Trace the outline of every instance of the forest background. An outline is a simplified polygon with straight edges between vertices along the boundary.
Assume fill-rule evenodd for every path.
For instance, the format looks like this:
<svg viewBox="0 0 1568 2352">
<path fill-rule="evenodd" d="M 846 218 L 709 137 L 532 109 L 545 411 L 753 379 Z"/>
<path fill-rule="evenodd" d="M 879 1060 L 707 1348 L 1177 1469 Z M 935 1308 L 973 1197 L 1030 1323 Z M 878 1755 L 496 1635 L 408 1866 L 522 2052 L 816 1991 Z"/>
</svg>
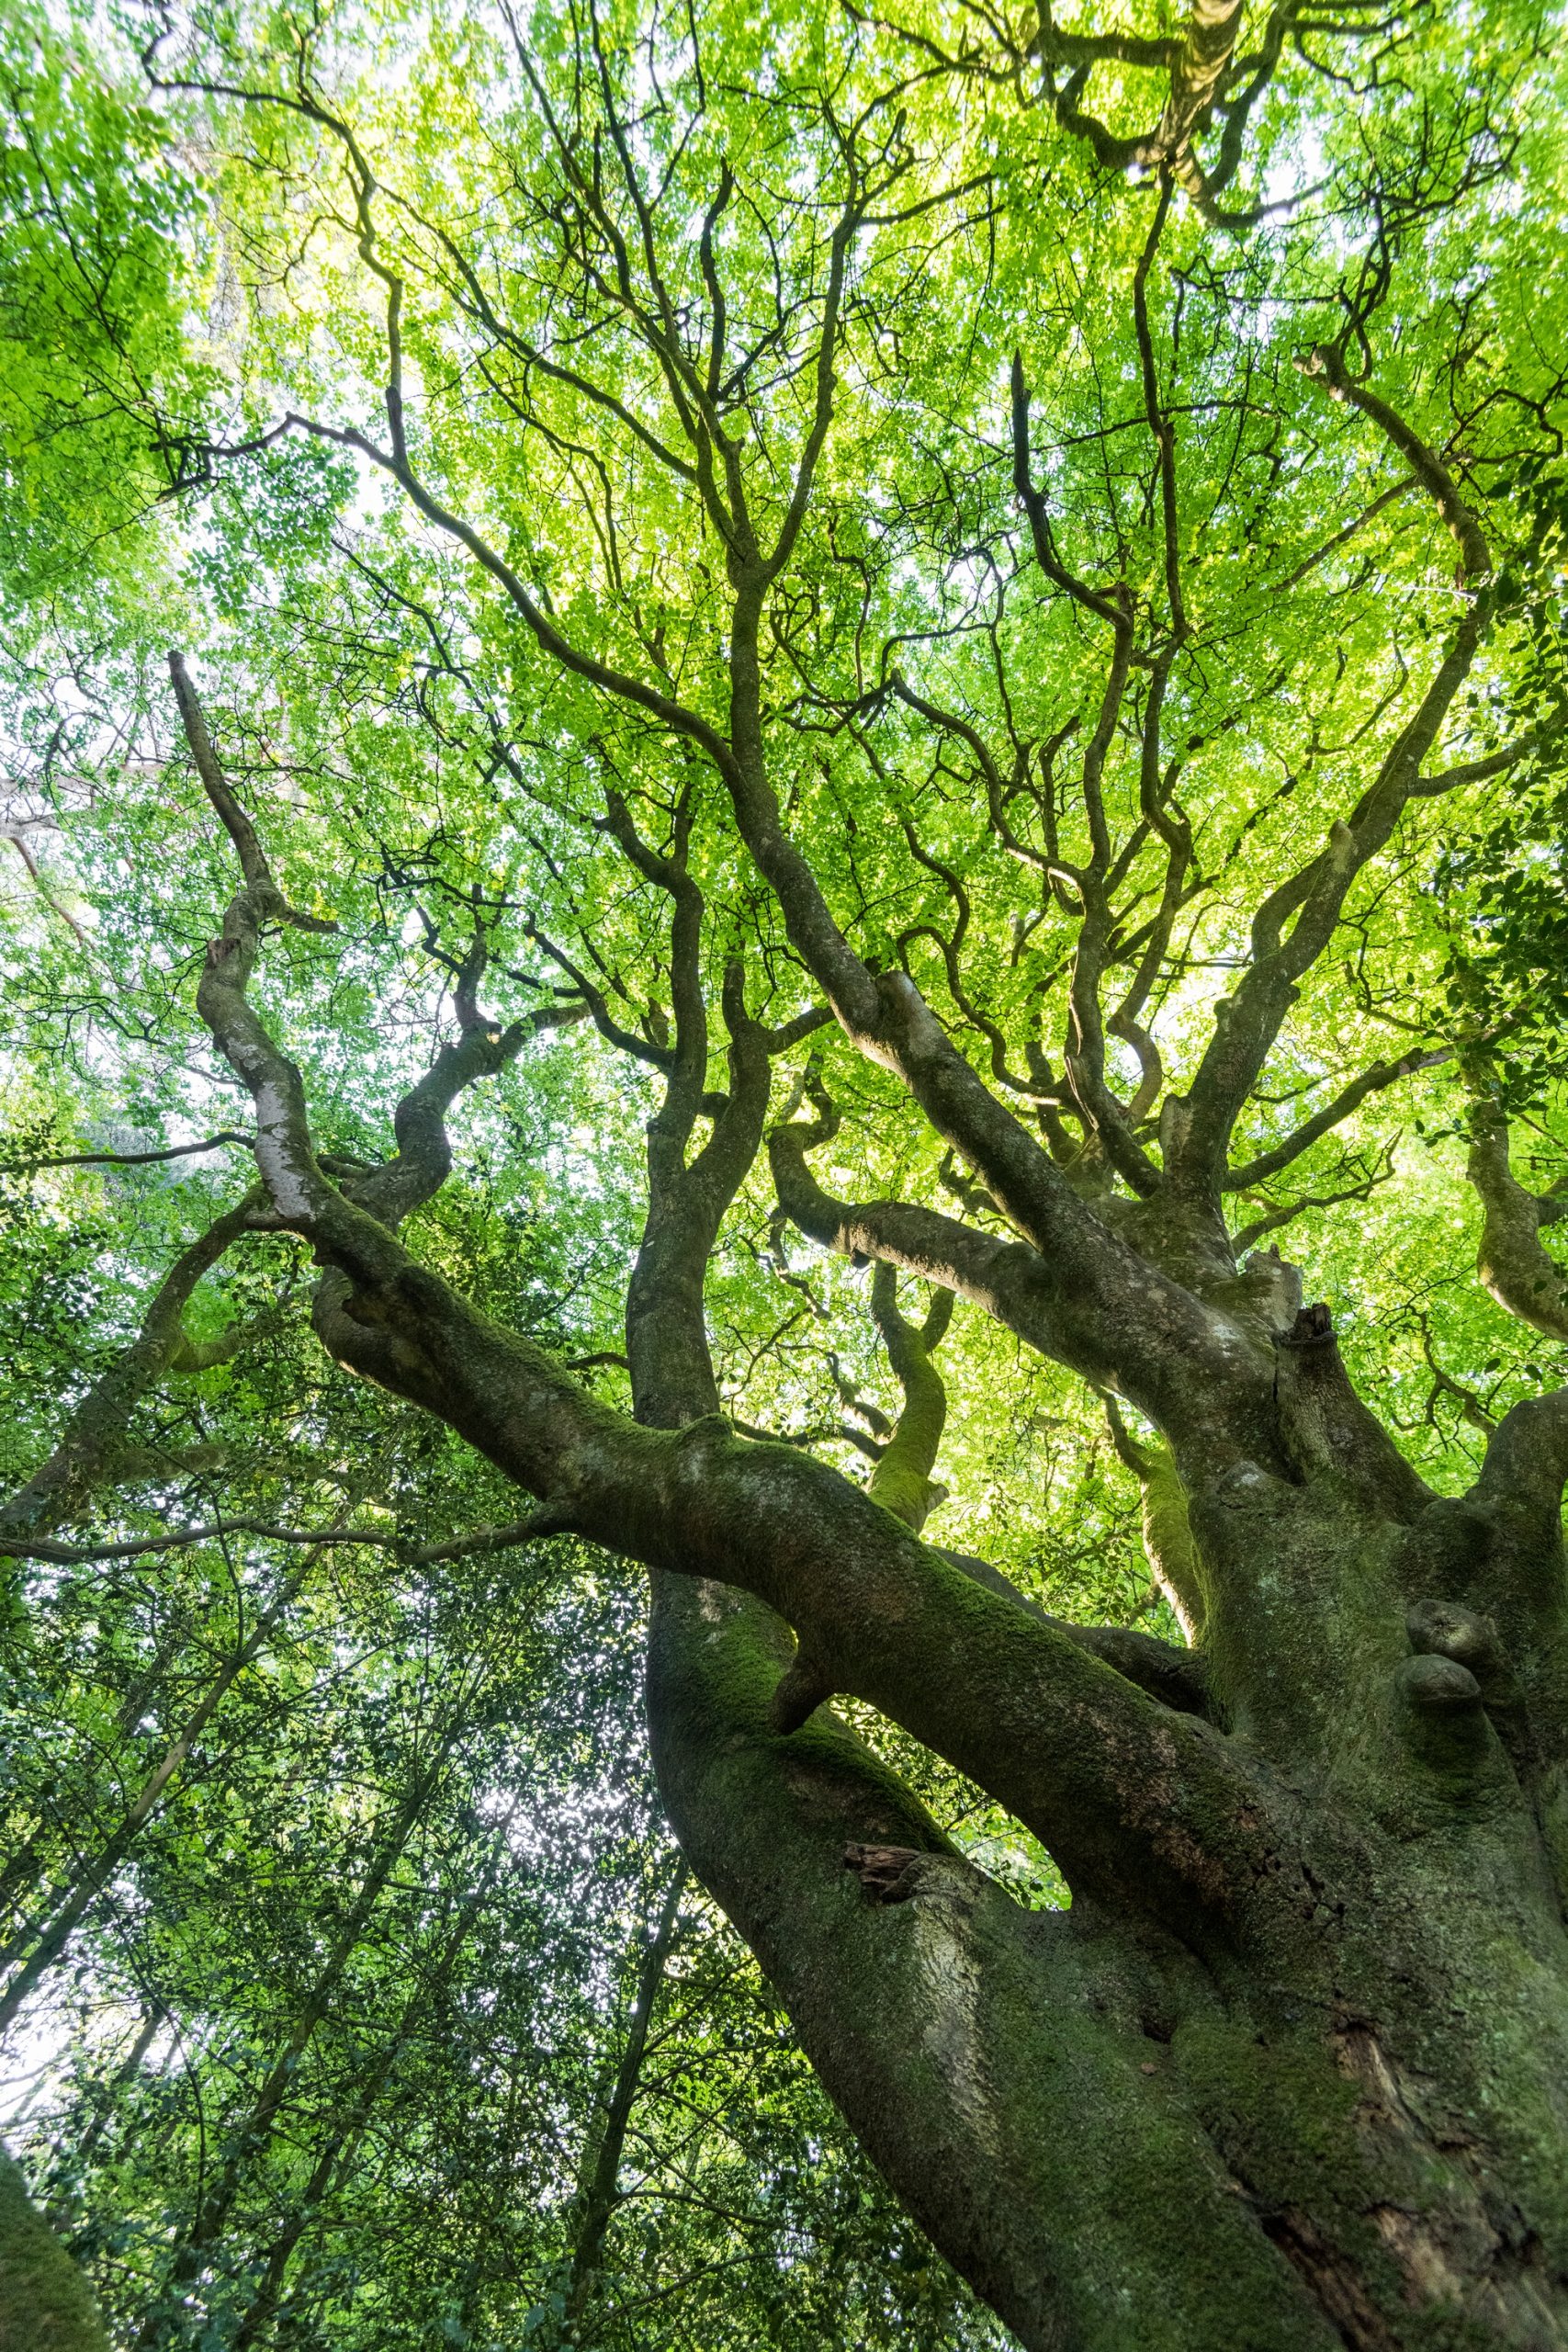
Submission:
<svg viewBox="0 0 1568 2352">
<path fill-rule="evenodd" d="M 1560 27 L 1526 6 L 1212 11 L 1227 46 L 1195 94 L 1186 16 L 305 7 L 12 12 L 0 33 L 0 586 L 6 1104 L 0 1171 L 6 1540 L 0 2017 L 12 2056 L 7 2140 L 115 2338 L 152 2346 L 998 2346 L 1011 2339 L 922 2234 L 823 2091 L 784 2001 L 682 1858 L 654 1784 L 643 1694 L 647 1578 L 569 1521 L 525 1518 L 518 1488 L 400 1385 L 347 1360 L 322 1322 L 321 1250 L 250 1193 L 254 1091 L 197 988 L 241 881 L 273 893 L 257 1001 L 304 1077 L 317 1166 L 348 1197 L 378 1200 L 425 1266 L 644 1422 L 627 1281 L 696 1132 L 722 1134 L 760 1061 L 762 1112 L 700 1271 L 718 1399 L 742 1440 L 782 1439 L 1076 1626 L 1112 1628 L 1100 1655 L 1179 1679 L 1200 1611 L 1158 1421 L 1125 1382 L 1041 1350 L 926 1245 L 883 1249 L 840 1203 L 913 1201 L 1009 1242 L 1022 1228 L 971 1153 L 910 1114 L 897 1072 L 828 1013 L 821 970 L 705 763 L 736 640 L 711 469 L 741 477 L 789 537 L 760 653 L 780 804 L 857 956 L 909 976 L 1091 1202 L 1147 1198 L 1173 1145 L 1159 1108 L 1259 963 L 1258 901 L 1359 820 L 1386 741 L 1413 725 L 1476 579 L 1484 522 L 1485 645 L 1471 643 L 1446 717 L 1440 770 L 1412 786 L 1291 989 L 1242 1112 L 1224 1193 L 1236 1259 L 1282 1247 L 1404 1455 L 1439 1496 L 1468 1489 L 1509 1409 L 1562 1377 L 1567 1312 L 1551 1228 L 1568 1199 L 1563 1108 L 1564 98 Z M 1066 1873 L 1023 1807 L 822 1668 L 840 1714 L 948 1843 L 1021 1910 L 1061 1913 Z"/>
</svg>

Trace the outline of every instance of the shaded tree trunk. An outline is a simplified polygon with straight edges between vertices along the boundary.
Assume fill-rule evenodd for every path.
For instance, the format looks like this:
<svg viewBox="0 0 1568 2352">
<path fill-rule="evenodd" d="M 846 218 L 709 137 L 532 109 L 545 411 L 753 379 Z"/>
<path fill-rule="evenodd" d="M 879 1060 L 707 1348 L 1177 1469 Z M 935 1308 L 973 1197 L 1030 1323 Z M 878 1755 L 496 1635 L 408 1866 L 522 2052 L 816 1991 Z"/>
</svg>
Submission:
<svg viewBox="0 0 1568 2352">
<path fill-rule="evenodd" d="M 102 2142 L 117 2122 L 119 2098 L 136 2081 L 160 2030 L 166 2023 L 166 2014 L 160 2007 L 149 2004 L 131 2045 L 110 2075 L 101 2083 L 92 2101 L 86 2128 L 71 2151 L 74 2164 L 85 2172 Z M 46 2210 L 51 2226 L 66 2232 L 70 2218 L 69 2209 L 58 2196 L 51 2193 Z"/>
<path fill-rule="evenodd" d="M 681 1898 L 688 1880 L 683 1860 L 676 1867 L 639 1964 L 634 2002 L 597 2143 L 580 2194 L 566 2285 L 564 2323 L 571 2339 L 594 2293 L 602 2264 L 606 2233 L 620 2199 L 619 2184 L 627 2129 L 638 2096 L 649 2028 L 676 1930 Z"/>
<path fill-rule="evenodd" d="M 107 2352 L 107 2338 L 82 2275 L 29 2200 L 19 2168 L 6 2156 L 0 2154 L 0 2346 L 4 2352 Z"/>
</svg>

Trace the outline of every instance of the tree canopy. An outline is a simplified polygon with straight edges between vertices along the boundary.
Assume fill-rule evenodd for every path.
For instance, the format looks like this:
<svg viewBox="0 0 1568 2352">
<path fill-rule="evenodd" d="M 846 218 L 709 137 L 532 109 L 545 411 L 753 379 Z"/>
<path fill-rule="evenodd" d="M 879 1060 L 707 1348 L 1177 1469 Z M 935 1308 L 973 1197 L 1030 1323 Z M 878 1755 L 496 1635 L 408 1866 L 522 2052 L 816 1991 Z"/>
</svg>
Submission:
<svg viewBox="0 0 1568 2352">
<path fill-rule="evenodd" d="M 1563 768 L 1568 164 L 1561 23 L 1536 5 L 1219 0 L 1013 13 L 977 5 L 116 6 L 0 34 L 0 580 L 6 746 L 3 1554 L 7 1738 L 0 2018 L 38 2077 L 7 2127 L 35 2202 L 0 2228 L 0 2341 L 102 2342 L 54 2227 L 124 2346 L 998 2345 L 1302 2351 L 1568 2343 L 1568 1652 L 1559 1504 L 1568 1459 Z"/>
</svg>

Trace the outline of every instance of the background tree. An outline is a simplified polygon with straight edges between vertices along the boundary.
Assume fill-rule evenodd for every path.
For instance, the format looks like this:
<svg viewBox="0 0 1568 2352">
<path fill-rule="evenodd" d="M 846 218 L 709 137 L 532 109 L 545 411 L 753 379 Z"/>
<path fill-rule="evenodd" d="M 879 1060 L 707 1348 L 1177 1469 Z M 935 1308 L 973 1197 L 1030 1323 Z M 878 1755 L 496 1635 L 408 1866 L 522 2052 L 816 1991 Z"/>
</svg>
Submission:
<svg viewBox="0 0 1568 2352">
<path fill-rule="evenodd" d="M 1505 6 L 1461 22 L 1286 5 L 1067 28 L 978 13 L 275 12 L 164 8 L 126 17 L 126 51 L 189 171 L 189 232 L 158 252 L 208 347 L 101 356 L 104 417 L 160 470 L 167 672 L 111 568 L 82 595 L 113 631 L 48 614 L 14 668 L 17 787 L 66 831 L 15 909 L 18 1361 L 70 1363 L 64 1414 L 25 1397 L 15 1422 L 13 1645 L 31 1666 L 65 1575 L 154 1555 L 167 1712 L 106 1807 L 79 1755 L 107 1702 L 74 1696 L 18 1810 L 19 1966 L 53 1969 L 131 1854 L 151 1933 L 188 1897 L 145 1789 L 237 1694 L 311 1584 L 291 1567 L 197 1681 L 173 1596 L 231 1537 L 339 1558 L 426 1626 L 432 1703 L 380 1757 L 330 1895 L 235 2070 L 222 2157 L 200 2157 L 135 2323 L 276 2340 L 342 2321 L 319 2230 L 434 2002 L 517 1896 L 397 1925 L 397 1858 L 523 1707 L 503 1643 L 540 1558 L 645 1565 L 648 1731 L 661 1799 L 692 1873 L 741 1934 L 863 2153 L 956 2268 L 1025 2345 L 1537 2346 L 1568 2341 L 1563 1585 L 1559 1154 L 1562 453 L 1561 90 L 1545 20 Z M 682 1945 L 662 1852 L 615 1949 L 626 2019 L 603 2047 L 602 2120 L 574 2138 L 549 2283 L 515 2256 L 483 2190 L 444 2208 L 448 2332 L 645 2328 L 609 2266 L 649 2129 L 649 2175 L 716 2205 L 708 2159 L 671 2135 L 657 2007 Z M 458 1880 L 516 1845 L 479 1795 L 428 1827 Z M 41 180 L 31 208 L 60 283 L 86 282 L 67 197 Z M 560 1603 L 536 1670 L 563 1742 L 572 1605 Z M 339 2013 L 369 1935 L 386 2005 L 362 2044 Z M 96 2130 L 140 2025 L 87 2088 L 82 2135 Z M 548 2136 L 511 2076 L 500 2148 Z M 920 2325 L 984 2330 L 945 2286 Z M 354 1430 L 389 1414 L 388 1472 Z M 468 2185 L 502 2176 L 467 2132 Z"/>
</svg>

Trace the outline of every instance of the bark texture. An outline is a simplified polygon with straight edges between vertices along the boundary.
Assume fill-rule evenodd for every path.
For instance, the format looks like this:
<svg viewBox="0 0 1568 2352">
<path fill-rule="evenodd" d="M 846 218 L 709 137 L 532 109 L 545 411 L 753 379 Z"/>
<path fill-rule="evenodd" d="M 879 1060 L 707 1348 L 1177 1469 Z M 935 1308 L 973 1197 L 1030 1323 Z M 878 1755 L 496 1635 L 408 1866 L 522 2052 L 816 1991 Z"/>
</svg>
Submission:
<svg viewBox="0 0 1568 2352">
<path fill-rule="evenodd" d="M 0 2352 L 108 2352 L 108 2340 L 83 2276 L 29 2199 L 19 2168 L 7 2157 L 0 2154 Z"/>
</svg>

